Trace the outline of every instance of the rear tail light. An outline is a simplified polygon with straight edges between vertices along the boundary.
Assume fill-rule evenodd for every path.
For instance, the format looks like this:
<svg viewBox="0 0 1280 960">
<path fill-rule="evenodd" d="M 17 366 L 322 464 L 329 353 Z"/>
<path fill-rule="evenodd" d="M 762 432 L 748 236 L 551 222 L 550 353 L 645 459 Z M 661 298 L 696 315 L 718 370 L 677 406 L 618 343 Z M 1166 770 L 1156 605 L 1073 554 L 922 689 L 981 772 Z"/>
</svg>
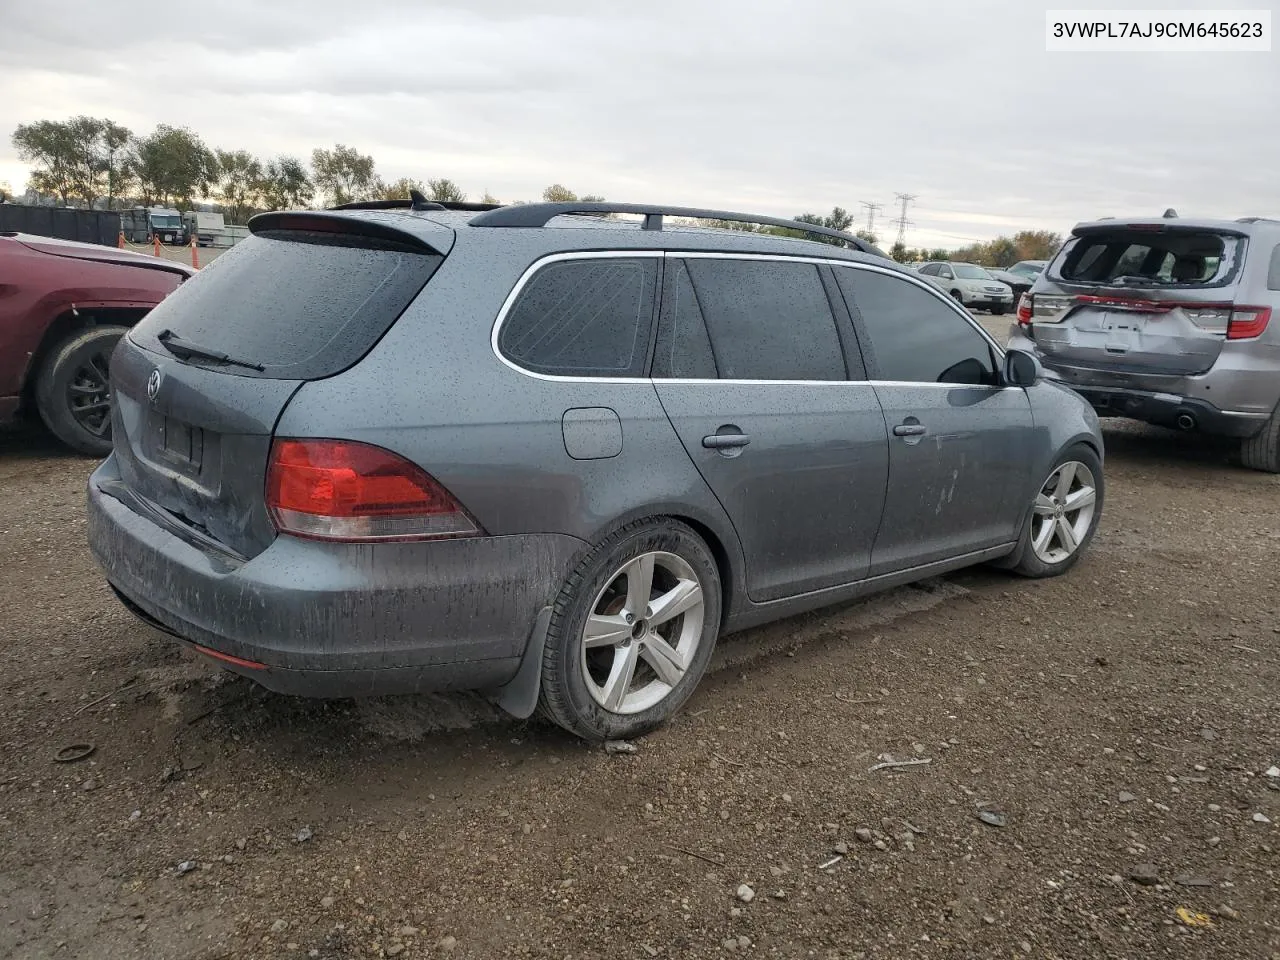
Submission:
<svg viewBox="0 0 1280 960">
<path fill-rule="evenodd" d="M 1031 321 L 1033 310 L 1033 296 L 1029 293 L 1024 293 L 1021 297 L 1019 301 L 1016 313 L 1016 319 L 1018 324 L 1023 326 L 1028 325 Z"/>
<path fill-rule="evenodd" d="M 279 439 L 273 442 L 267 474 L 266 499 L 270 516 L 278 531 L 305 538 L 348 542 L 431 539 L 481 535 L 481 529 L 452 495 L 432 477 L 410 461 L 379 447 L 350 441 Z"/>
<path fill-rule="evenodd" d="M 1227 339 L 1232 340 L 1253 338 L 1261 335 L 1268 325 L 1272 309 L 1268 307 L 1257 307 L 1237 306 L 1232 309 L 1227 329 Z"/>
</svg>

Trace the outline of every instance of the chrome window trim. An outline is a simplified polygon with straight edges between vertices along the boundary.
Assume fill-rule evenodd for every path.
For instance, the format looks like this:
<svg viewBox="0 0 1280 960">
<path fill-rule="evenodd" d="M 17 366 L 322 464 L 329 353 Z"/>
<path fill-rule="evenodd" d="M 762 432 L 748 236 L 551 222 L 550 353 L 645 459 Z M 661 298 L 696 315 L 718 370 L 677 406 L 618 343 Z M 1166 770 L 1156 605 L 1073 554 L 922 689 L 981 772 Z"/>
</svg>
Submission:
<svg viewBox="0 0 1280 960">
<path fill-rule="evenodd" d="M 562 252 L 541 257 L 527 267 L 504 300 L 491 330 L 490 343 L 493 354 L 503 365 L 527 377 L 548 382 L 618 384 L 763 385 L 844 386 L 854 384 L 953 389 L 984 385 L 884 380 L 772 380 L 726 379 L 650 378 L 550 375 L 528 370 L 503 355 L 498 345 L 501 328 L 519 295 L 538 270 L 551 263 L 587 259 L 636 258 L 722 259 L 795 262 L 865 270 L 892 276 L 923 289 L 957 315 L 993 348 L 998 368 L 1005 352 L 988 333 L 965 310 L 927 281 L 905 272 L 858 261 L 782 254 L 736 253 L 695 251 L 602 250 Z M 1023 389 L 1019 387 L 1000 387 L 995 389 Z"/>
</svg>

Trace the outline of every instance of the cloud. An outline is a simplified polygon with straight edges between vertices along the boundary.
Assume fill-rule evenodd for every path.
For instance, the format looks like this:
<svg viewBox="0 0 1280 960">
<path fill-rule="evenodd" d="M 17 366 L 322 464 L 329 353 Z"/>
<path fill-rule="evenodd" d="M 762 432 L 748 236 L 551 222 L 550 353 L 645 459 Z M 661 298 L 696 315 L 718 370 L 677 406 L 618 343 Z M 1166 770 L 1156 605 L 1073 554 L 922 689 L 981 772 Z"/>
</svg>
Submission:
<svg viewBox="0 0 1280 960">
<path fill-rule="evenodd" d="M 158 121 L 189 126 L 215 146 L 300 155 L 339 141 L 373 154 L 385 178 L 449 176 L 475 196 L 487 189 L 505 199 L 534 198 L 551 181 L 618 199 L 743 208 L 778 215 L 880 202 L 883 235 L 898 192 L 917 194 L 908 241 L 945 246 L 1025 228 L 1065 229 L 1078 219 L 1139 213 L 1280 214 L 1280 187 L 1270 169 L 1280 132 L 1258 119 L 1272 111 L 1279 74 L 1273 54 L 1047 54 L 1044 48 L 1044 7 L 1020 2 L 918 2 L 907 7 L 848 0 L 586 2 L 343 2 L 275 3 L 223 0 L 216 7 L 144 1 L 128 7 L 80 0 L 49 0 L 7 14 L 0 55 L 0 126 L 83 113 L 110 117 L 144 133 Z M 0 179 L 21 180 L 26 172 L 0 143 Z"/>
</svg>

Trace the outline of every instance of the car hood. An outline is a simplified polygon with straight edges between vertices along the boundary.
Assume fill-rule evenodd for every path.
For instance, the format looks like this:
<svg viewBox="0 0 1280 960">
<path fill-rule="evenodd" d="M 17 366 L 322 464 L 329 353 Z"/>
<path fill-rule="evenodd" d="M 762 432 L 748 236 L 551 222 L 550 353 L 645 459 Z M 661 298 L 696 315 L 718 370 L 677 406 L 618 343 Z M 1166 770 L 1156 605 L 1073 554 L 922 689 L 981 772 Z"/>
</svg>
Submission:
<svg viewBox="0 0 1280 960">
<path fill-rule="evenodd" d="M 156 270 L 173 274 L 186 278 L 193 276 L 195 272 L 192 268 L 180 263 L 131 251 L 98 245 L 25 234 L 8 234 L 11 238 L 36 251 L 49 255 L 75 259 L 95 261 Z"/>
</svg>

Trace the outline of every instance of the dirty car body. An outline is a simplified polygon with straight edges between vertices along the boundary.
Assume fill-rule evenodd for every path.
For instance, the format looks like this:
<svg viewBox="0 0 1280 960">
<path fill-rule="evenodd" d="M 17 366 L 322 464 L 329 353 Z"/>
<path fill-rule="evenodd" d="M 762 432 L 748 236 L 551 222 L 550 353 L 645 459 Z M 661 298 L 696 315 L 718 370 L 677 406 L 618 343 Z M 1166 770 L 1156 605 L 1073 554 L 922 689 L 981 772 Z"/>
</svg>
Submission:
<svg viewBox="0 0 1280 960">
<path fill-rule="evenodd" d="M 330 697 L 476 687 L 521 716 L 540 703 L 559 721 L 588 737 L 638 730 L 661 720 L 692 687 L 715 636 L 981 561 L 1019 562 L 1037 497 L 1065 451 L 1084 448 L 1102 503 L 1098 419 L 1073 393 L 1047 381 L 1010 384 L 1001 350 L 956 303 L 876 253 L 734 231 L 652 228 L 534 205 L 479 214 L 446 210 L 352 210 L 257 216 L 252 236 L 206 269 L 123 339 L 112 361 L 116 450 L 89 480 L 89 542 L 111 585 L 135 614 L 275 691 Z M 576 713 L 564 704 L 561 667 L 585 698 Z M 635 692 L 618 685 L 650 667 Z M 951 353 L 930 357 L 940 334 Z"/>
</svg>

